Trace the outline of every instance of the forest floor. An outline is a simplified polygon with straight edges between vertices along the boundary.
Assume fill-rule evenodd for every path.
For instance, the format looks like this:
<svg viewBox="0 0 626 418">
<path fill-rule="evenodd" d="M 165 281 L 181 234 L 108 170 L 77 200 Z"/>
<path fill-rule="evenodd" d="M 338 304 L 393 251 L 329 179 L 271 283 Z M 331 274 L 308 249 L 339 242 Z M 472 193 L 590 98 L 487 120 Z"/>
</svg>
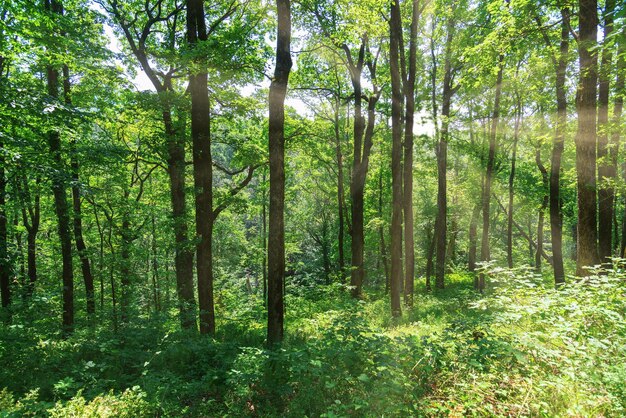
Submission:
<svg viewBox="0 0 626 418">
<path fill-rule="evenodd" d="M 466 274 L 449 274 L 446 289 L 427 293 L 420 287 L 411 310 L 405 307 L 403 318 L 392 319 L 386 295 L 369 291 L 364 301 L 352 300 L 343 286 L 295 286 L 287 292 L 286 341 L 278 352 L 264 349 L 265 318 L 259 298 L 231 287 L 223 291 L 218 301 L 219 329 L 215 340 L 177 330 L 176 315 L 142 316 L 112 332 L 110 325 L 81 327 L 66 341 L 56 332 L 58 299 L 39 295 L 34 307 L 15 314 L 13 324 L 0 330 L 0 416 L 100 416 L 123 417 L 181 416 L 198 417 L 231 416 L 387 416 L 391 417 L 422 416 L 566 416 L 626 416 L 626 282 L 620 270 L 572 283 L 556 291 L 549 280 L 526 269 L 509 270 L 491 269 L 487 294 L 479 295 L 473 289 L 473 277 Z"/>
</svg>

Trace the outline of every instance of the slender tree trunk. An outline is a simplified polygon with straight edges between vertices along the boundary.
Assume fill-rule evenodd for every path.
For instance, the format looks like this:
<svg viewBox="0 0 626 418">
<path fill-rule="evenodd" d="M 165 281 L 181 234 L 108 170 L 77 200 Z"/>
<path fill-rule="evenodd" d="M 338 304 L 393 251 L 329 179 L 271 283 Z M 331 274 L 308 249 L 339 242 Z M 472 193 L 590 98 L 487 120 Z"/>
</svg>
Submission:
<svg viewBox="0 0 626 418">
<path fill-rule="evenodd" d="M 537 230 L 537 243 L 535 255 L 535 268 L 537 272 L 541 272 L 541 267 L 542 263 L 541 261 L 543 250 L 544 219 L 545 211 L 549 203 L 549 194 L 545 193 L 543 197 L 541 205 L 539 210 Z M 549 174 L 541 160 L 541 151 L 539 146 L 536 151 L 535 158 L 536 163 L 541 174 L 543 187 L 547 193 L 549 186 Z"/>
<path fill-rule="evenodd" d="M 404 168 L 403 172 L 404 188 L 404 199 L 403 204 L 404 218 L 405 262 L 404 295 L 404 300 L 408 307 L 413 306 L 414 285 L 415 277 L 415 262 L 413 204 L 413 131 L 415 107 L 415 91 L 417 56 L 417 37 L 419 18 L 419 0 L 412 0 L 412 19 L 410 28 L 409 43 L 408 71 L 404 90 L 404 94 L 406 102 L 404 148 Z"/>
<path fill-rule="evenodd" d="M 511 168 L 508 185 L 509 200 L 508 204 L 507 231 L 507 261 L 509 269 L 513 268 L 513 240 L 512 236 L 513 224 L 514 202 L 514 183 L 516 167 L 516 162 L 517 148 L 521 115 L 521 106 L 518 99 L 518 106 L 516 114 L 511 163 Z"/>
<path fill-rule="evenodd" d="M 4 142 L 0 136 L 0 289 L 2 308 L 8 308 L 11 302 L 10 275 L 10 267 L 8 261 L 7 223 L 6 202 L 6 186 L 7 184 L 5 172 Z M 7 322 L 10 317 L 6 314 Z"/>
<path fill-rule="evenodd" d="M 390 285 L 389 264 L 387 254 L 384 234 L 383 217 L 383 171 L 381 166 L 379 173 L 378 184 L 379 188 L 378 199 L 378 215 L 380 220 L 378 229 L 380 244 L 380 252 L 381 260 L 383 265 L 385 277 L 385 293 L 388 293 L 390 289 Z"/>
<path fill-rule="evenodd" d="M 265 186 L 266 182 L 266 168 L 263 171 L 262 183 L 263 181 L 262 206 L 262 240 L 263 258 L 262 262 L 263 288 L 263 303 L 265 308 L 267 308 L 267 209 L 266 211 L 267 203 L 267 194 Z"/>
<path fill-rule="evenodd" d="M 269 346 L 282 343 L 284 332 L 284 311 L 283 292 L 285 272 L 284 200 L 285 195 L 285 171 L 284 167 L 285 147 L 284 124 L 284 104 L 292 62 L 290 54 L 291 30 L 291 19 L 290 0 L 276 0 L 277 10 L 277 26 L 276 66 L 273 79 L 270 86 L 269 99 L 269 151 L 270 181 L 269 229 L 268 248 L 268 317 L 267 342 Z"/>
<path fill-rule="evenodd" d="M 120 233 L 121 244 L 120 249 L 120 285 L 121 283 L 120 318 L 122 323 L 126 323 L 129 318 L 129 312 L 130 306 L 132 277 L 133 273 L 131 267 L 131 254 L 132 236 L 131 225 L 128 213 L 124 213 L 122 217 L 122 223 Z M 125 198 L 128 199 L 128 192 L 126 192 Z"/>
<path fill-rule="evenodd" d="M 615 0 L 607 0 L 605 5 L 604 18 L 604 44 L 602 49 L 600 69 L 599 73 L 597 126 L 598 132 L 597 140 L 598 180 L 599 184 L 598 193 L 598 250 L 600 262 L 610 265 L 612 253 L 612 227 L 614 196 L 614 189 L 612 184 L 616 176 L 616 168 L 612 160 L 616 153 L 610 150 L 609 143 L 610 128 L 609 123 L 609 101 L 610 81 L 612 65 L 612 47 L 607 44 L 613 31 Z"/>
<path fill-rule="evenodd" d="M 74 324 L 74 294 L 72 252 L 69 209 L 67 199 L 67 186 L 64 176 L 64 167 L 62 154 L 60 133 L 55 127 L 48 132 L 48 144 L 54 170 L 51 180 L 55 210 L 58 221 L 58 232 L 61 245 L 62 261 L 62 274 L 63 290 L 62 294 L 63 306 L 62 322 L 63 332 L 66 337 L 73 332 Z M 58 100 L 59 92 L 59 71 L 48 64 L 47 69 L 47 79 L 48 95 L 55 100 Z M 54 0 L 46 0 L 45 4 L 46 10 L 62 15 L 63 11 L 62 5 Z"/>
<path fill-rule="evenodd" d="M 171 191 L 172 216 L 174 225 L 175 245 L 175 273 L 181 325 L 183 329 L 196 329 L 195 308 L 195 301 L 193 285 L 193 253 L 188 237 L 188 230 L 186 217 L 185 180 L 185 156 L 184 139 L 178 137 L 181 133 L 175 129 L 171 116 L 171 107 L 164 97 L 162 103 L 163 109 L 162 116 L 164 123 L 168 149 L 168 173 Z M 167 80 L 169 86 L 171 80 Z"/>
<path fill-rule="evenodd" d="M 561 161 L 563 150 L 567 119 L 567 95 L 565 87 L 569 45 L 569 9 L 561 9 L 562 20 L 561 36 L 558 59 L 556 63 L 556 85 L 557 107 L 557 121 L 551 159 L 550 180 L 550 196 L 549 200 L 550 212 L 551 237 L 555 285 L 559 285 L 565 282 L 562 248 L 562 218 L 560 187 Z"/>
<path fill-rule="evenodd" d="M 196 233 L 198 242 L 196 248 L 198 291 L 198 295 L 200 314 L 200 333 L 213 335 L 215 331 L 215 318 L 213 294 L 212 257 L 212 232 L 213 228 L 212 199 L 212 165 L 210 135 L 210 108 L 207 82 L 208 78 L 204 62 L 198 61 L 200 68 L 197 73 L 190 73 L 189 82 L 191 97 L 191 128 L 193 147 L 193 159 L 196 212 Z M 189 44 L 193 47 L 199 42 L 207 41 L 207 31 L 205 21 L 204 4 L 202 0 L 187 0 L 187 35 Z"/>
<path fill-rule="evenodd" d="M 579 40 L 578 44 L 580 71 L 578 88 L 576 98 L 576 105 L 578 116 L 578 129 L 575 140 L 576 146 L 577 189 L 578 195 L 577 265 L 576 272 L 578 276 L 588 275 L 586 267 L 595 265 L 599 262 L 597 246 L 597 210 L 596 187 L 596 146 L 597 138 L 596 127 L 597 61 L 597 50 L 596 52 L 598 18 L 597 13 L 597 0 L 579 0 Z"/>
<path fill-rule="evenodd" d="M 337 171 L 337 194 L 338 216 L 338 260 L 341 282 L 343 283 L 345 265 L 344 244 L 344 209 L 343 205 L 344 197 L 343 155 L 341 145 L 341 138 L 339 128 L 339 121 L 340 99 L 337 95 L 334 105 L 334 128 L 336 153 Z"/>
<path fill-rule="evenodd" d="M 151 264 L 152 270 L 152 277 L 153 299 L 156 313 L 161 311 L 160 298 L 160 294 L 158 268 L 158 262 L 157 239 L 156 224 L 154 214 L 152 214 L 151 219 L 151 223 L 152 231 L 151 244 L 152 260 Z"/>
<path fill-rule="evenodd" d="M 455 30 L 455 21 L 449 17 L 447 24 L 447 33 L 445 51 L 444 76 L 442 98 L 440 139 L 437 148 L 438 183 L 437 202 L 438 213 L 435 228 L 436 243 L 435 286 L 439 289 L 444 289 L 446 259 L 447 229 L 447 154 L 449 131 L 449 121 L 450 117 L 451 101 L 454 91 L 452 84 L 452 65 L 451 61 L 452 53 L 452 42 Z"/>
<path fill-rule="evenodd" d="M 489 231 L 490 223 L 490 208 L 491 186 L 495 160 L 495 155 L 497 144 L 497 129 L 499 121 L 501 92 L 502 92 L 503 64 L 504 57 L 500 55 L 498 61 L 498 70 L 495 91 L 495 95 L 493 112 L 489 143 L 489 147 L 482 203 L 483 220 L 483 224 L 481 248 L 481 261 L 486 262 L 490 261 Z M 482 293 L 485 288 L 485 276 L 481 273 L 478 279 L 478 290 Z"/>
<path fill-rule="evenodd" d="M 477 225 L 480 213 L 481 206 L 480 204 L 476 204 L 472 212 L 472 216 L 470 222 L 468 238 L 469 238 L 468 259 L 468 269 L 470 272 L 474 272 L 476 268 L 477 244 Z"/>
<path fill-rule="evenodd" d="M 399 3 L 394 1 L 391 5 L 390 32 L 390 52 L 389 50 L 392 94 L 392 160 L 391 164 L 392 176 L 392 206 L 391 239 L 391 312 L 394 317 L 402 316 L 400 296 L 403 275 L 402 272 L 402 203 L 403 199 L 402 182 L 402 111 L 403 104 L 402 85 L 399 64 L 399 60 L 402 31 L 402 24 Z"/>
<path fill-rule="evenodd" d="M 435 251 L 436 241 L 436 236 L 429 223 L 426 236 L 427 242 L 427 256 L 425 272 L 426 276 L 426 290 L 431 292 L 431 278 L 433 274 L 433 267 L 434 265 L 433 260 Z"/>
<path fill-rule="evenodd" d="M 617 77 L 615 83 L 615 90 L 613 114 L 613 121 L 611 133 L 611 145 L 609 153 L 613 172 L 610 173 L 617 179 L 617 159 L 620 143 L 620 138 L 621 132 L 620 127 L 622 122 L 622 118 L 625 89 L 626 59 L 626 26 L 622 26 L 618 39 L 618 48 L 616 68 Z M 626 226 L 623 225 L 621 245 L 618 256 L 623 257 L 624 251 L 626 244 Z M 624 203 L 624 209 L 626 214 L 626 197 Z M 616 201 L 614 194 L 613 196 L 614 201 Z"/>
<path fill-rule="evenodd" d="M 79 171 L 80 168 L 76 148 L 76 142 L 73 138 L 70 143 L 70 163 L 72 179 L 71 187 L 72 193 L 73 217 L 73 225 L 76 248 L 81 262 L 81 266 L 86 293 L 87 313 L 91 318 L 95 313 L 95 305 L 94 282 L 86 245 L 84 241 L 82 230 L 82 222 Z M 63 87 L 65 104 L 71 107 L 71 89 L 69 71 L 69 67 L 63 64 Z"/>
</svg>

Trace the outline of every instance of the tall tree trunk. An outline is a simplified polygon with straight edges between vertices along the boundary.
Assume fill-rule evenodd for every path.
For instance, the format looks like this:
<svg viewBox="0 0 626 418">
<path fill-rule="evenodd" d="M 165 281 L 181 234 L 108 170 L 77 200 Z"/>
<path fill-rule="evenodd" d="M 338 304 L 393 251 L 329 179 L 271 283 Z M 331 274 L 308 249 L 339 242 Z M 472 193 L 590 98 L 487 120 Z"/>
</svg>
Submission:
<svg viewBox="0 0 626 418">
<path fill-rule="evenodd" d="M 338 261 L 341 280 L 339 280 L 343 283 L 345 265 L 344 244 L 344 228 L 344 206 L 343 208 L 344 197 L 343 153 L 342 152 L 339 121 L 340 99 L 338 95 L 335 99 L 334 108 L 334 128 L 336 153 L 337 171 L 337 194 L 338 216 Z"/>
<path fill-rule="evenodd" d="M 27 232 L 27 268 L 28 282 L 26 290 L 26 297 L 29 298 L 33 294 L 37 278 L 36 247 L 36 239 L 39 231 L 41 207 L 40 202 L 40 192 L 39 188 L 40 182 L 40 177 L 36 176 L 36 188 L 34 197 L 31 197 L 30 189 L 26 175 L 20 180 L 22 183 L 19 192 L 23 195 L 24 199 L 22 210 L 22 220 Z"/>
<path fill-rule="evenodd" d="M 447 24 L 447 31 L 445 51 L 444 76 L 442 98 L 440 139 L 437 148 L 438 185 L 437 200 L 437 205 L 438 211 L 435 226 L 436 255 L 435 274 L 436 275 L 435 284 L 436 288 L 440 289 L 444 288 L 446 257 L 447 231 L 447 154 L 449 131 L 449 121 L 450 117 L 451 101 L 454 91 L 452 84 L 453 74 L 451 59 L 452 55 L 452 42 L 455 30 L 455 22 L 453 18 L 449 18 Z"/>
<path fill-rule="evenodd" d="M 425 287 L 426 285 L 426 291 L 431 291 L 431 278 L 433 274 L 433 261 L 435 250 L 436 242 L 436 236 L 431 228 L 431 225 L 429 221 L 426 232 L 427 246 L 427 257 L 425 269 L 426 279 Z"/>
<path fill-rule="evenodd" d="M 390 289 L 390 284 L 389 265 L 384 235 L 383 216 L 383 171 L 381 166 L 379 173 L 378 184 L 379 188 L 378 199 L 378 215 L 380 220 L 378 229 L 380 244 L 380 252 L 381 260 L 383 265 L 385 277 L 385 293 L 388 293 Z"/>
<path fill-rule="evenodd" d="M 267 208 L 266 210 L 267 205 L 266 178 L 266 170 L 264 167 L 262 178 L 263 187 L 262 198 L 262 243 L 263 257 L 262 261 L 263 297 L 263 303 L 265 308 L 267 308 Z"/>
<path fill-rule="evenodd" d="M 375 83 L 376 78 L 375 69 L 375 64 L 368 62 L 370 77 L 374 82 L 374 93 L 367 100 L 367 124 L 363 117 L 361 103 L 363 99 L 361 80 L 362 69 L 365 61 L 367 42 L 367 36 L 363 36 L 357 62 L 353 62 L 350 50 L 347 46 L 343 46 L 348 62 L 354 95 L 354 138 L 353 161 L 350 186 L 350 192 L 352 203 L 351 213 L 352 217 L 351 228 L 352 239 L 351 244 L 352 257 L 351 276 L 352 296 L 358 299 L 361 295 L 363 282 L 365 277 L 364 260 L 364 190 L 373 138 L 375 122 L 375 109 L 380 93 Z"/>
<path fill-rule="evenodd" d="M 67 199 L 67 186 L 64 176 L 64 167 L 62 155 L 60 132 L 55 127 L 48 132 L 48 144 L 54 170 L 51 180 L 55 210 L 58 221 L 58 232 L 61 245 L 62 259 L 62 274 L 63 290 L 62 294 L 63 306 L 62 321 L 63 333 L 67 336 L 73 332 L 74 324 L 74 295 L 72 250 L 69 209 Z M 59 71 L 49 64 L 47 70 L 47 81 L 48 95 L 54 100 L 58 100 L 59 94 Z M 45 0 L 45 10 L 62 15 L 63 11 L 62 5 L 57 0 Z"/>
<path fill-rule="evenodd" d="M 490 134 L 488 156 L 485 175 L 485 181 L 482 202 L 483 224 L 481 248 L 481 262 L 488 262 L 490 259 L 489 233 L 490 221 L 490 208 L 491 186 L 495 160 L 495 155 L 497 144 L 497 129 L 499 121 L 500 109 L 500 102 L 502 89 L 503 67 L 504 56 L 500 55 L 498 61 L 498 70 L 496 83 L 494 104 Z M 482 293 L 485 288 L 485 275 L 481 273 L 478 279 L 478 290 Z"/>
<path fill-rule="evenodd" d="M 178 136 L 183 134 L 175 129 L 171 116 L 171 110 L 168 103 L 163 103 L 163 118 L 167 140 L 168 152 L 168 173 L 171 191 L 172 216 L 174 225 L 175 245 L 175 266 L 176 286 L 178 298 L 180 319 L 182 328 L 187 329 L 196 329 L 195 308 L 195 301 L 193 285 L 193 253 L 190 248 L 191 245 L 188 238 L 188 230 L 186 217 L 185 180 L 185 155 L 184 140 Z"/>
<path fill-rule="evenodd" d="M 132 236 L 131 225 L 127 209 L 124 209 L 125 212 L 122 216 L 122 223 L 120 231 L 120 237 L 121 241 L 120 250 L 120 285 L 121 283 L 120 318 L 122 323 L 126 323 L 129 318 L 129 314 L 132 287 L 131 286 L 133 273 L 131 266 L 131 247 L 133 239 Z M 128 190 L 125 193 L 125 199 L 129 199 Z"/>
<path fill-rule="evenodd" d="M 0 136 L 0 289 L 2 308 L 8 308 L 11 302 L 10 275 L 10 266 L 8 260 L 7 224 L 6 201 L 6 186 L 7 184 L 5 172 L 5 158 L 4 143 Z"/>
<path fill-rule="evenodd" d="M 607 0 L 604 13 L 604 37 L 598 83 L 598 106 L 597 127 L 598 131 L 597 142 L 598 174 L 598 253 L 600 262 L 611 264 L 612 248 L 612 226 L 614 199 L 614 189 L 612 184 L 616 176 L 616 168 L 612 160 L 616 153 L 609 149 L 609 99 L 610 81 L 612 66 L 612 48 L 608 42 L 613 31 L 615 0 Z"/>
<path fill-rule="evenodd" d="M 402 84 L 399 59 L 402 34 L 402 25 L 399 2 L 391 3 L 390 34 L 390 52 L 389 50 L 392 95 L 392 160 L 391 164 L 392 178 L 392 206 L 391 239 L 391 312 L 394 317 L 402 316 L 400 296 L 402 284 L 402 203 L 403 199 L 402 186 L 402 109 L 403 105 Z"/>
<path fill-rule="evenodd" d="M 151 253 L 152 258 L 151 262 L 152 272 L 152 277 L 153 299 L 156 313 L 161 311 L 160 296 L 160 287 L 158 270 L 159 268 L 158 264 L 157 237 L 155 217 L 153 212 L 151 219 Z"/>
<path fill-rule="evenodd" d="M 403 172 L 404 188 L 404 199 L 403 204 L 404 218 L 405 262 L 404 295 L 404 300 L 408 307 L 413 306 L 415 271 L 414 229 L 413 208 L 413 131 L 415 107 L 415 91 L 417 56 L 417 36 L 420 10 L 419 9 L 419 0 L 412 0 L 412 16 L 409 39 L 409 50 L 407 79 L 404 85 L 404 94 L 406 102 L 404 148 L 404 168 Z"/>
<path fill-rule="evenodd" d="M 535 270 L 540 273 L 541 271 L 543 247 L 544 219 L 545 211 L 549 203 L 549 194 L 545 193 L 542 199 L 542 202 L 539 210 L 537 230 L 537 243 L 535 255 Z M 541 160 L 541 151 L 538 146 L 535 156 L 535 160 L 538 168 L 541 174 L 543 187 L 547 193 L 549 186 L 549 174 Z"/>
<path fill-rule="evenodd" d="M 577 260 L 576 275 L 581 276 L 589 274 L 585 267 L 596 265 L 599 261 L 597 247 L 596 151 L 596 126 L 597 60 L 597 53 L 596 49 L 598 17 L 597 12 L 597 0 L 579 0 L 579 40 L 578 44 L 580 73 L 576 101 L 576 105 L 578 116 L 578 130 L 575 138 L 576 148 L 576 160 L 578 203 Z"/>
<path fill-rule="evenodd" d="M 560 184 L 561 164 L 567 120 L 567 95 L 565 87 L 569 45 L 569 9 L 563 8 L 561 12 L 562 18 L 560 45 L 558 58 L 555 63 L 556 77 L 557 119 L 556 127 L 551 158 L 550 180 L 550 215 L 551 237 L 555 285 L 559 285 L 565 282 L 562 248 L 562 223 L 563 217 L 561 207 Z"/>
<path fill-rule="evenodd" d="M 72 139 L 70 143 L 70 164 L 72 179 L 71 187 L 72 193 L 73 219 L 73 225 L 76 248 L 81 262 L 81 266 L 86 293 L 87 313 L 91 318 L 95 313 L 95 305 L 94 282 L 86 245 L 84 241 L 82 230 L 82 221 L 80 192 L 79 169 L 80 169 L 76 147 L 76 140 Z M 66 105 L 71 106 L 71 88 L 69 71 L 69 67 L 64 64 L 62 69 L 63 73 L 63 84 L 64 100 Z"/>
<path fill-rule="evenodd" d="M 613 120 L 611 134 L 611 140 L 609 153 L 611 166 L 610 175 L 617 180 L 617 171 L 618 165 L 617 160 L 620 143 L 620 135 L 621 131 L 619 127 L 621 127 L 624 98 L 624 94 L 626 94 L 624 77 L 626 73 L 626 26 L 622 25 L 621 31 L 618 37 L 618 48 L 616 62 L 616 71 L 617 75 L 615 83 L 615 90 L 613 114 Z M 618 256 L 623 257 L 623 249 L 620 242 L 620 251 Z M 611 188 L 614 202 L 616 202 L 615 191 Z M 622 242 L 626 242 L 626 238 L 624 232 L 622 232 Z M 618 234 L 616 234 L 616 242 Z M 617 243 L 613 247 L 617 247 Z"/>
<path fill-rule="evenodd" d="M 200 316 L 200 333 L 213 335 L 215 331 L 215 318 L 213 294 L 212 255 L 212 233 L 213 227 L 212 164 L 210 134 L 210 108 L 208 92 L 206 63 L 198 60 L 200 66 L 198 71 L 189 75 L 189 88 L 191 95 L 191 129 L 193 148 L 193 168 L 195 192 L 196 226 L 197 244 L 196 248 L 198 293 Z M 187 0 L 187 36 L 189 44 L 193 47 L 199 42 L 207 41 L 207 31 L 205 21 L 204 4 L 202 0 Z"/>
<path fill-rule="evenodd" d="M 290 54 L 291 30 L 291 19 L 290 0 L 276 0 L 277 10 L 277 31 L 276 64 L 273 79 L 270 86 L 269 99 L 269 150 L 270 180 L 269 228 L 268 247 L 268 313 L 267 344 L 271 346 L 282 342 L 284 333 L 284 312 L 283 291 L 285 272 L 284 200 L 285 188 L 285 172 L 284 167 L 285 147 L 284 124 L 284 104 L 292 62 Z"/>
<path fill-rule="evenodd" d="M 470 221 L 468 239 L 469 243 L 468 254 L 468 269 L 470 272 L 474 272 L 476 268 L 477 244 L 477 225 L 480 214 L 481 204 L 476 204 L 472 213 L 471 219 Z"/>
<path fill-rule="evenodd" d="M 513 241 L 512 237 L 514 205 L 514 183 L 516 168 L 517 147 L 521 118 L 521 105 L 518 98 L 518 105 L 515 119 L 515 123 L 511 164 L 511 169 L 509 177 L 508 186 L 509 199 L 508 203 L 507 232 L 507 261 L 509 269 L 513 268 Z"/>
</svg>

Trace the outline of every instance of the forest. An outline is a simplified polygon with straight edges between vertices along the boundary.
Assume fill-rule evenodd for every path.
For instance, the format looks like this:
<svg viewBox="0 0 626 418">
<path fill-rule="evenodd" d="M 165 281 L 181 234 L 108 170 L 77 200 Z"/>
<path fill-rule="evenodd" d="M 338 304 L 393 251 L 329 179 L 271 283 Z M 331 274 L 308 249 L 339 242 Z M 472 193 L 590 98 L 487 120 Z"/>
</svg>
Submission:
<svg viewBox="0 0 626 418">
<path fill-rule="evenodd" d="M 0 417 L 626 417 L 626 146 L 619 146 L 626 135 L 626 4 L 617 0 L 0 0 Z"/>
</svg>

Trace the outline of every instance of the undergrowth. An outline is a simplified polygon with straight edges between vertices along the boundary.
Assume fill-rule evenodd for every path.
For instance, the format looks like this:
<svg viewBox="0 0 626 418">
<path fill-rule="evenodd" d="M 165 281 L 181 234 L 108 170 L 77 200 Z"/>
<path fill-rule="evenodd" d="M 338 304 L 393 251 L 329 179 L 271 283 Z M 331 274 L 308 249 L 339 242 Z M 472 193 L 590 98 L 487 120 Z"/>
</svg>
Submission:
<svg viewBox="0 0 626 418">
<path fill-rule="evenodd" d="M 256 296 L 230 290 L 220 298 L 228 318 L 222 318 L 215 340 L 176 330 L 174 317 L 137 320 L 112 333 L 107 327 L 86 328 L 65 341 L 47 331 L 47 320 L 12 325 L 0 331 L 0 411 L 0 417 L 39 416 L 65 417 L 248 416 L 338 417 L 343 416 L 572 416 L 626 416 L 626 274 L 616 261 L 616 268 L 581 279 L 568 279 L 568 284 L 558 289 L 530 269 L 485 268 L 489 286 L 484 296 L 472 291 L 473 277 L 467 274 L 449 275 L 446 290 L 416 294 L 414 308 L 406 308 L 402 319 L 391 318 L 386 296 L 373 291 L 362 301 L 352 300 L 343 285 L 292 287 L 287 294 L 287 339 L 279 350 L 264 349 L 264 315 L 261 301 Z"/>
</svg>

